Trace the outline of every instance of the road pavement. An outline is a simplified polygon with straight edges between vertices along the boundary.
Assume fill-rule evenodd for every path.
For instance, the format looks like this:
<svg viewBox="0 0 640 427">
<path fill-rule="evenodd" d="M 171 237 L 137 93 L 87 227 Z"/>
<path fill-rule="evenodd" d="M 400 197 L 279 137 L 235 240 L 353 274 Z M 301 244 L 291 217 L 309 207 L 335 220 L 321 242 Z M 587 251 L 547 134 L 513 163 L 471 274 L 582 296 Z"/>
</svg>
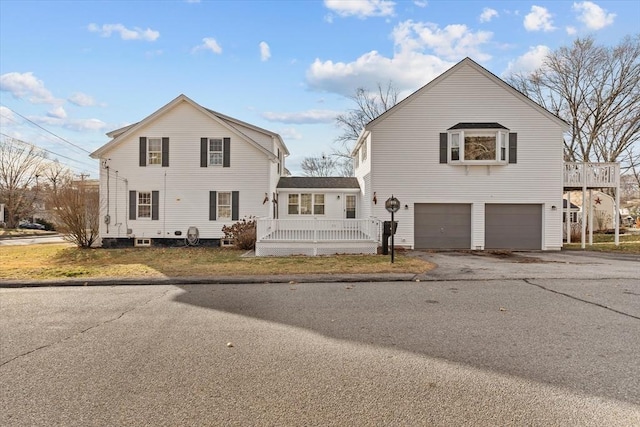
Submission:
<svg viewBox="0 0 640 427">
<path fill-rule="evenodd" d="M 640 425 L 640 281 L 635 260 L 598 257 L 528 254 L 501 257 L 481 255 L 415 253 L 440 264 L 436 270 L 413 281 L 246 283 L 208 285 L 94 286 L 0 289 L 0 424 L 4 426 L 59 425 L 430 425 L 625 426 Z"/>
</svg>

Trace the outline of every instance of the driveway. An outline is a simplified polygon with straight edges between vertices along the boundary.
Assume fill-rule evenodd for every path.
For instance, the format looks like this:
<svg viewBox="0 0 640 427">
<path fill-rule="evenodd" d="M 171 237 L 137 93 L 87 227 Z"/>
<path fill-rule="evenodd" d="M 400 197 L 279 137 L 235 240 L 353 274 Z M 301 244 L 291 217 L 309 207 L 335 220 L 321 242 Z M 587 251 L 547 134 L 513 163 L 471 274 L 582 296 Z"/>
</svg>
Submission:
<svg viewBox="0 0 640 427">
<path fill-rule="evenodd" d="M 265 283 L 205 285 L 104 286 L 0 289 L 0 424 L 8 426 L 37 425 L 421 425 L 623 426 L 640 425 L 640 284 L 636 262 L 560 254 L 519 254 L 531 260 L 456 253 L 418 254 L 441 264 L 418 281 L 345 283 Z"/>
</svg>

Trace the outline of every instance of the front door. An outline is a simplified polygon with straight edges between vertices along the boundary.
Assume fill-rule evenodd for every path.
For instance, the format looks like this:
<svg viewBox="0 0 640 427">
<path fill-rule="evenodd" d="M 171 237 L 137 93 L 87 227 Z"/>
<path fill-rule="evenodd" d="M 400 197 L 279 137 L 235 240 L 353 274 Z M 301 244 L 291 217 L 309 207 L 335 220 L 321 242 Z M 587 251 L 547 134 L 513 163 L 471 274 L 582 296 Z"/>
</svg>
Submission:
<svg viewBox="0 0 640 427">
<path fill-rule="evenodd" d="M 354 195 L 346 195 L 345 198 L 345 218 L 350 219 L 355 219 L 356 217 L 356 196 Z"/>
</svg>

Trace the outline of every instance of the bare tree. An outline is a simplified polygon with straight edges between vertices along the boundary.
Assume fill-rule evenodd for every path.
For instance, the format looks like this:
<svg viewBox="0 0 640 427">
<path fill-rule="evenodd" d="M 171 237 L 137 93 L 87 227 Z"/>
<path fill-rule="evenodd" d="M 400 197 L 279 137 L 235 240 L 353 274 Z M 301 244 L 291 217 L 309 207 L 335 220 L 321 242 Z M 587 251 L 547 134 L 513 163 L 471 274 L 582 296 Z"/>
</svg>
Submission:
<svg viewBox="0 0 640 427">
<path fill-rule="evenodd" d="M 51 193 L 50 205 L 54 206 L 56 229 L 65 235 L 65 238 L 80 247 L 90 248 L 99 238 L 99 220 L 100 216 L 98 187 L 90 184 L 82 174 L 79 180 L 74 179 L 70 173 L 62 173 L 55 174 L 54 189 Z"/>
<path fill-rule="evenodd" d="M 13 138 L 2 135 L 0 142 L 0 199 L 5 205 L 7 212 L 7 228 L 15 228 L 21 219 L 28 217 L 33 211 L 33 204 L 37 197 L 38 187 L 38 179 L 42 173 L 46 158 L 45 153 L 34 146 Z"/>
<path fill-rule="evenodd" d="M 323 153 L 320 157 L 305 157 L 301 163 L 301 168 L 305 176 L 312 177 L 325 177 L 334 176 L 337 174 L 338 166 L 338 161 L 334 158 L 327 156 Z"/>
<path fill-rule="evenodd" d="M 559 48 L 546 57 L 542 66 L 530 74 L 513 74 L 507 80 L 510 84 L 560 117 L 570 123 L 570 131 L 565 143 L 565 160 L 570 161 L 585 161 L 622 162 L 625 170 L 637 165 L 638 156 L 628 155 L 640 138 L 640 35 L 626 36 L 618 46 L 609 47 L 597 45 L 592 37 L 577 38 L 571 46 Z"/>
<path fill-rule="evenodd" d="M 332 156 L 338 159 L 336 168 L 340 171 L 340 175 L 347 176 L 353 175 L 353 166 L 351 156 L 351 151 L 361 132 L 364 126 L 397 104 L 398 100 L 398 90 L 393 86 L 392 82 L 388 82 L 386 86 L 378 83 L 377 87 L 377 91 L 373 92 L 365 88 L 360 87 L 356 89 L 353 95 L 349 97 L 355 104 L 355 108 L 350 109 L 345 113 L 337 116 L 336 121 L 338 127 L 342 128 L 343 133 L 337 137 L 335 142 L 339 143 L 339 148 L 335 150 Z"/>
</svg>

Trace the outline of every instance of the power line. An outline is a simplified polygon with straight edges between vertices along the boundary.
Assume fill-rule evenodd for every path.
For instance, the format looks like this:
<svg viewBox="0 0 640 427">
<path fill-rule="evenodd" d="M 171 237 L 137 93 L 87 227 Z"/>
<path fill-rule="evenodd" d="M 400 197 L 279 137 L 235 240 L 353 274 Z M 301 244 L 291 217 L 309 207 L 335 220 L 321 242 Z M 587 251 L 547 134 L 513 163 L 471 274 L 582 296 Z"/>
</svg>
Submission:
<svg viewBox="0 0 640 427">
<path fill-rule="evenodd" d="M 0 104 L 25 120 L 37 127 L 57 138 L 66 143 L 74 147 L 87 153 L 87 154 L 91 154 L 91 152 L 75 144 L 56 134 L 36 123 L 14 110 L 4 104 L 0 103 Z"/>
<path fill-rule="evenodd" d="M 80 164 L 86 167 L 95 167 L 95 165 L 91 165 L 87 163 L 79 162 L 81 161 L 63 155 L 52 151 L 42 147 L 38 147 L 38 146 L 29 142 L 23 141 L 10 135 L 5 134 L 7 133 L 0 132 L 0 135 L 5 136 L 3 137 L 9 138 L 20 143 L 54 155 L 67 159 Z M 72 165 L 60 162 L 61 163 L 66 166 L 73 169 L 77 169 L 77 166 L 72 166 Z"/>
<path fill-rule="evenodd" d="M 47 149 L 25 141 L 16 138 L 1 132 L 0 131 L 0 135 L 26 145 L 27 145 L 54 155 L 80 164 L 84 166 L 89 166 L 93 167 L 96 165 L 89 165 L 88 163 L 84 163 L 80 161 L 60 154 Z M 70 167 L 70 165 L 66 165 Z"/>
</svg>

